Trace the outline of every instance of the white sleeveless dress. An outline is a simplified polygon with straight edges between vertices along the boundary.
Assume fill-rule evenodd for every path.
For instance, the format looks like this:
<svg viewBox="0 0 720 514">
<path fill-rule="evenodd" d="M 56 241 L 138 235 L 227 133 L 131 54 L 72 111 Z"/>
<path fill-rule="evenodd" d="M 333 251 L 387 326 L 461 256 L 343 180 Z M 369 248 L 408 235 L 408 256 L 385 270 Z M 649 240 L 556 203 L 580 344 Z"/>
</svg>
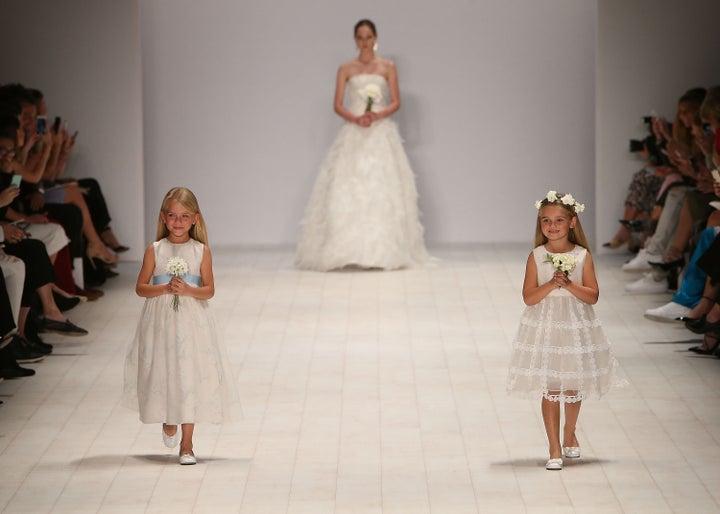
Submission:
<svg viewBox="0 0 720 514">
<path fill-rule="evenodd" d="M 591 305 L 581 301 L 564 288 L 556 288 L 538 304 L 526 307 L 522 315 L 519 328 L 514 341 L 507 385 L 507 392 L 512 395 L 536 398 L 542 396 L 550 400 L 570 403 L 580 401 L 587 397 L 600 397 L 615 385 L 621 385 L 622 381 L 617 378 L 618 364 L 612 353 L 610 344 Z M 532 251 L 538 271 L 538 284 L 541 285 L 551 280 L 555 270 L 551 262 L 545 262 L 548 255 L 553 255 L 540 245 Z M 587 254 L 586 248 L 576 245 L 572 251 L 577 263 L 575 270 L 568 275 L 572 281 L 582 284 L 582 272 Z"/>
<path fill-rule="evenodd" d="M 216 326 L 207 301 L 180 295 L 178 311 L 172 308 L 173 295 L 166 294 L 145 300 L 134 339 L 126 358 L 124 382 L 124 404 L 139 410 L 142 423 L 165 423 L 172 424 L 206 422 L 220 423 L 229 419 L 230 411 L 237 399 L 237 390 L 224 348 L 218 337 Z M 172 278 L 164 273 L 169 258 L 182 257 L 188 263 L 189 273 L 182 278 L 192 286 L 200 286 L 200 269 L 205 245 L 192 239 L 179 245 L 163 239 L 154 243 L 155 263 L 152 283 L 165 284 Z"/>
<path fill-rule="evenodd" d="M 349 122 L 343 125 L 322 166 L 305 213 L 297 250 L 296 265 L 302 269 L 326 271 L 351 265 L 366 268 L 398 269 L 421 264 L 427 261 L 428 257 L 423 240 L 423 228 L 420 222 L 414 178 L 395 123 L 390 118 L 384 118 L 365 128 Z M 372 110 L 379 111 L 387 105 L 389 97 L 387 81 L 383 76 L 375 74 L 361 74 L 350 77 L 346 87 L 347 108 L 358 116 L 365 111 L 368 97 L 366 86 L 379 87 L 383 97 L 373 103 Z"/>
</svg>

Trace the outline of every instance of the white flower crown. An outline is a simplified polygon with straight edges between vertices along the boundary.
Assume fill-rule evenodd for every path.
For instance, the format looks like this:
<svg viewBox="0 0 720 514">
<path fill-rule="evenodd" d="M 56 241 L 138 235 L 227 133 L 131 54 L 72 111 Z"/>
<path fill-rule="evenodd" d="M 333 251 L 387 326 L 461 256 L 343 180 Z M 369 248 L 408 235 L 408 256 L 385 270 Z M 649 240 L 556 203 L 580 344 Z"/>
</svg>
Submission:
<svg viewBox="0 0 720 514">
<path fill-rule="evenodd" d="M 535 206 L 538 210 L 544 205 L 555 203 L 559 201 L 566 206 L 572 207 L 575 213 L 577 214 L 585 210 L 585 205 L 578 202 L 571 194 L 567 193 L 564 194 L 550 189 L 544 199 L 535 202 Z"/>
</svg>

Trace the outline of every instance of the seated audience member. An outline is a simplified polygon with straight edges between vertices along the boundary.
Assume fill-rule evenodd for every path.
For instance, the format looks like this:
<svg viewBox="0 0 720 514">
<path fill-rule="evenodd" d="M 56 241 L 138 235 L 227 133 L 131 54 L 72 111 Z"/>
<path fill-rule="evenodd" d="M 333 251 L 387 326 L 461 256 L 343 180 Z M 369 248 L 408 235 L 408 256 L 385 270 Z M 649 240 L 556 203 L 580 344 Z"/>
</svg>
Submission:
<svg viewBox="0 0 720 514">
<path fill-rule="evenodd" d="M 629 251 L 636 251 L 638 244 L 643 242 L 634 236 L 640 233 L 647 234 L 650 227 L 654 228 L 651 218 L 665 173 L 661 166 L 663 157 L 658 148 L 656 137 L 651 131 L 649 136 L 641 141 L 631 141 L 631 151 L 645 160 L 645 165 L 633 175 L 625 201 L 623 219 L 619 220 L 621 224 L 611 241 L 604 243 L 603 247 L 615 249 L 627 244 Z"/>
<path fill-rule="evenodd" d="M 706 305 L 712 304 L 708 311 L 697 318 L 690 318 L 685 321 L 686 327 L 695 333 L 703 335 L 703 343 L 688 350 L 701 354 L 711 354 L 720 357 L 720 299 L 717 294 L 720 289 L 720 237 L 716 237 L 713 243 L 697 262 L 698 266 L 706 273 L 709 278 L 711 290 L 713 293 L 712 302 L 708 302 Z"/>
<path fill-rule="evenodd" d="M 672 133 L 665 123 L 660 120 L 654 121 L 658 138 L 664 139 L 669 160 L 676 172 L 667 177 L 666 181 L 675 181 L 665 185 L 665 200 L 655 232 L 635 258 L 623 265 L 623 271 L 638 271 L 653 270 L 644 275 L 641 279 L 626 286 L 626 291 L 632 293 L 663 293 L 668 291 L 667 277 L 662 269 L 652 270 L 651 262 L 661 261 L 671 245 L 685 200 L 686 192 L 697 183 L 693 172 L 683 167 L 677 168 L 681 158 L 696 161 L 700 158 L 701 152 L 694 139 L 692 125 L 705 94 L 705 90 L 697 88 L 687 92 L 680 98 L 675 121 L 672 127 Z"/>
<path fill-rule="evenodd" d="M 43 134 L 37 133 L 37 114 L 33 96 L 28 90 L 18 84 L 0 88 L 0 95 L 13 95 L 21 105 L 21 127 L 24 134 L 26 144 L 16 156 L 12 170 L 22 175 L 24 181 L 37 186 L 41 181 L 55 149 L 58 156 L 64 144 L 69 144 L 64 140 L 61 132 L 54 132 L 51 127 Z M 53 189 L 46 197 L 42 190 L 35 188 L 28 196 L 26 203 L 28 210 L 27 214 L 31 214 L 46 211 L 53 213 L 52 205 L 69 203 L 79 208 L 83 217 L 82 232 L 87 240 L 86 255 L 92 263 L 114 264 L 118 258 L 107 248 L 94 227 L 87 204 L 81 190 L 77 184 L 71 183 L 61 188 Z"/>
<path fill-rule="evenodd" d="M 37 319 L 38 330 L 53 331 L 78 335 L 87 334 L 85 330 L 72 324 L 60 311 L 53 297 L 53 283 L 55 278 L 52 264 L 45 247 L 41 241 L 29 238 L 27 232 L 20 227 L 7 221 L 0 221 L 5 253 L 19 258 L 25 265 L 25 279 L 18 325 L 20 336 L 26 338 L 25 327 L 32 303 L 34 293 L 38 295 L 42 307 L 43 315 Z M 6 134 L 0 133 L 0 168 L 4 168 L 11 159 L 15 151 L 15 141 Z M 4 189 L 0 195 L 4 202 L 11 203 L 16 193 L 14 185 Z M 7 204 L 0 206 L 0 220 L 6 220 Z M 48 349 L 48 345 L 39 340 L 34 342 L 40 347 Z"/>
<path fill-rule="evenodd" d="M 108 207 L 98 181 L 92 178 L 80 178 L 80 179 L 65 177 L 68 162 L 74 148 L 77 132 L 71 136 L 66 128 L 61 124 L 58 134 L 64 142 L 58 146 L 59 150 L 52 160 L 48 164 L 42 179 L 44 185 L 50 187 L 58 185 L 78 183 L 84 195 L 94 227 L 104 243 L 116 253 L 121 253 L 130 249 L 120 244 L 110 226 L 111 219 Z M 35 99 L 38 117 L 48 118 L 48 112 L 44 96 L 41 91 L 31 88 L 30 93 Z"/>
</svg>

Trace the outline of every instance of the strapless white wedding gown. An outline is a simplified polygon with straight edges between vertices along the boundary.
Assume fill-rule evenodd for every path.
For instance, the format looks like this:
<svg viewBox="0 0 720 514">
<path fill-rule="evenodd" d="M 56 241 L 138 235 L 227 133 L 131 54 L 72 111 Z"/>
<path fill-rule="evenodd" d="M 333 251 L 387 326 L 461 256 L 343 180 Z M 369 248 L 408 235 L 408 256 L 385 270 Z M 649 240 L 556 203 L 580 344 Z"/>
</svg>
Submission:
<svg viewBox="0 0 720 514">
<path fill-rule="evenodd" d="M 343 125 L 320 169 L 304 218 L 297 251 L 296 264 L 301 269 L 325 271 L 351 266 L 366 268 L 396 269 L 415 266 L 427 261 L 428 257 L 423 240 L 423 228 L 420 222 L 414 178 L 395 122 L 387 117 L 365 128 L 349 122 Z M 361 74 L 350 77 L 346 87 L 347 108 L 358 116 L 365 111 L 368 97 L 367 87 L 380 89 L 383 97 L 373 102 L 372 111 L 379 111 L 387 105 L 389 97 L 387 80 L 382 76 L 374 74 Z"/>
</svg>

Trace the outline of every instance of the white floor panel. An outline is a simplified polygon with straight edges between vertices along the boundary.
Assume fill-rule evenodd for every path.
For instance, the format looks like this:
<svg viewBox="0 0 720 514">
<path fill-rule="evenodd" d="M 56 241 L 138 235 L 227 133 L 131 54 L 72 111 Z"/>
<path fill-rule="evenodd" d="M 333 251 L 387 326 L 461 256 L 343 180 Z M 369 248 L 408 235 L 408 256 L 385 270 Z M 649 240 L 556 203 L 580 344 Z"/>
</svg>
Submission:
<svg viewBox="0 0 720 514">
<path fill-rule="evenodd" d="M 349 513 L 607 513 L 720 512 L 720 360 L 685 351 L 699 339 L 679 325 L 651 322 L 641 316 L 646 309 L 667 303 L 671 295 L 624 295 L 624 285 L 638 277 L 619 271 L 624 255 L 596 257 L 602 299 L 596 307 L 630 385 L 596 401 L 585 401 L 577 430 L 584 458 L 568 462 L 562 472 L 546 472 L 547 446 L 538 401 L 511 399 L 504 394 L 509 350 L 523 304 L 520 293 L 528 245 L 473 245 L 432 249 L 439 261 L 432 268 L 398 271 L 301 272 L 292 268 L 293 249 L 215 249 L 216 296 L 211 302 L 225 340 L 242 399 L 244 417 L 224 426 L 198 425 L 194 435 L 197 466 L 179 467 L 174 451 L 163 447 L 159 425 L 141 425 L 136 413 L 121 406 L 122 366 L 143 300 L 133 294 L 139 263 L 121 263 L 120 276 L 107 282 L 104 298 L 69 311 L 70 319 L 91 331 L 84 338 L 45 337 L 56 346 L 53 354 L 35 365 L 36 377 L 0 382 L 0 459 L 0 511 L 11 513 L 155 512 L 332 514 Z"/>
</svg>

